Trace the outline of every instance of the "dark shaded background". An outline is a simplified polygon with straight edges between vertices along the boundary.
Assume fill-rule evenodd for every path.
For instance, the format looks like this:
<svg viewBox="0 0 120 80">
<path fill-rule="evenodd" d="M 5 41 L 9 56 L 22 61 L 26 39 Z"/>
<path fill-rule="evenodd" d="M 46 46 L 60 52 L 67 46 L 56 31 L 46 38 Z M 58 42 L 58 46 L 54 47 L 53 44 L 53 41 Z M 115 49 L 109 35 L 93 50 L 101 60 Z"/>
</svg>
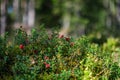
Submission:
<svg viewBox="0 0 120 80">
<path fill-rule="evenodd" d="M 33 27 L 37 27 L 44 24 L 44 27 L 49 29 L 57 27 L 60 31 L 61 34 L 70 35 L 75 36 L 73 37 L 78 37 L 85 34 L 86 35 L 93 36 L 97 38 L 101 38 L 103 39 L 111 36 L 115 37 L 119 37 L 120 35 L 119 31 L 120 29 L 120 1 L 118 0 L 0 0 L 1 7 L 0 24 L 0 33 L 2 34 L 6 31 L 10 31 L 13 29 L 18 28 L 22 25 L 29 34 L 30 32 L 30 31 Z"/>
</svg>

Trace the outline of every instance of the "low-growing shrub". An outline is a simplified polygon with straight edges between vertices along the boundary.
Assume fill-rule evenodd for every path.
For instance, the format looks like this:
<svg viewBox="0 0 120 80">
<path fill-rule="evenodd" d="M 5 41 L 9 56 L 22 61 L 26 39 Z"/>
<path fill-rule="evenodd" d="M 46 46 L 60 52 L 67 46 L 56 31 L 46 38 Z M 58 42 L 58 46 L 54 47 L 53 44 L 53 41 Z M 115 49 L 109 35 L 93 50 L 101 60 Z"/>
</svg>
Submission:
<svg viewBox="0 0 120 80">
<path fill-rule="evenodd" d="M 120 67 L 118 64 L 119 62 L 114 61 L 115 57 L 113 56 L 113 52 L 110 51 L 109 44 L 107 47 L 107 42 L 105 45 L 101 46 L 91 42 L 86 36 L 83 36 L 77 39 L 74 39 L 70 37 L 64 37 L 64 35 L 61 35 L 55 32 L 48 34 L 46 30 L 42 28 L 41 29 L 40 31 L 33 29 L 31 35 L 27 35 L 25 31 L 21 28 L 17 30 L 16 29 L 13 39 L 11 40 L 8 39 L 7 36 L 3 37 L 0 37 L 0 79 L 3 80 L 116 80 L 120 78 Z M 120 54 L 120 50 L 116 53 Z"/>
</svg>

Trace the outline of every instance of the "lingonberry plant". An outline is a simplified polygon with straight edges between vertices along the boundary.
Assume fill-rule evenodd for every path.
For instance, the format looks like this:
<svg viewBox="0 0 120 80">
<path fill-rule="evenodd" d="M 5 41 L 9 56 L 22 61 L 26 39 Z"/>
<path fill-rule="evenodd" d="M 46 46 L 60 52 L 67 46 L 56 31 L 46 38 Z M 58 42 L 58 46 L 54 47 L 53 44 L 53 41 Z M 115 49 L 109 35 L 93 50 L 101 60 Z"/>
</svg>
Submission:
<svg viewBox="0 0 120 80">
<path fill-rule="evenodd" d="M 19 48 L 22 49 L 24 49 L 24 45 L 22 44 L 20 44 Z"/>
<path fill-rule="evenodd" d="M 10 40 L 6 37 L 8 36 L 2 37 L 0 37 L 0 80 L 115 80 L 120 79 L 120 72 L 119 59 L 116 60 L 115 54 L 118 54 L 117 58 L 118 57 L 120 56 L 120 51 L 119 46 L 115 46 L 118 42 L 117 41 L 115 45 L 114 44 L 110 44 L 109 41 L 104 44 L 100 46 L 94 43 L 92 43 L 90 38 L 85 36 L 83 36 L 77 39 L 73 39 L 72 37 L 67 37 L 63 35 L 57 34 L 59 33 L 54 32 L 48 35 L 46 30 L 42 28 L 39 30 L 33 29 L 31 35 L 27 35 L 25 31 L 21 28 L 16 30 L 13 39 L 9 41 Z"/>
</svg>

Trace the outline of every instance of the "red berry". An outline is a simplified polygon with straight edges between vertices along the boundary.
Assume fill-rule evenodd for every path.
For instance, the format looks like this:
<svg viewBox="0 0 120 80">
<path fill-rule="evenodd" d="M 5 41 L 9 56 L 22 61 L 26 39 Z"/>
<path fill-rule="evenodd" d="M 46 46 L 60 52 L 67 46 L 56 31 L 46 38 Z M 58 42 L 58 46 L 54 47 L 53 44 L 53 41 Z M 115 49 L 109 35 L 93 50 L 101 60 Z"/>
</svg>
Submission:
<svg viewBox="0 0 120 80">
<path fill-rule="evenodd" d="M 70 38 L 68 37 L 64 38 L 67 40 L 65 41 L 70 41 Z"/>
<path fill-rule="evenodd" d="M 20 44 L 19 48 L 22 49 L 24 49 L 24 45 L 22 44 Z"/>
<path fill-rule="evenodd" d="M 60 33 L 59 38 L 63 38 L 65 36 L 61 34 Z"/>
<path fill-rule="evenodd" d="M 46 69 L 47 68 L 50 68 L 50 64 L 45 64 Z"/>
<path fill-rule="evenodd" d="M 50 58 L 47 56 L 45 56 L 44 59 L 47 60 Z"/>
</svg>

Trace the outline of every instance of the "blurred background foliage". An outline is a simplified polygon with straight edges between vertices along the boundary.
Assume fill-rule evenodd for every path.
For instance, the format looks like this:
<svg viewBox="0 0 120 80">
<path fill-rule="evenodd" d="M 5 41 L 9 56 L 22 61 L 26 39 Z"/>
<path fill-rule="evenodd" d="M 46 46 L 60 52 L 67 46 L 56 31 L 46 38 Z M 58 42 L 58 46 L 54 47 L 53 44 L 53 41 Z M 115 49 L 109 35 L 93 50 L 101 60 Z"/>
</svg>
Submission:
<svg viewBox="0 0 120 80">
<path fill-rule="evenodd" d="M 53 28 L 57 28 L 59 29 L 61 34 L 67 35 L 71 35 L 75 37 L 78 37 L 82 35 L 88 35 L 92 37 L 94 37 L 98 39 L 102 39 L 104 42 L 104 39 L 109 37 L 111 36 L 115 37 L 119 37 L 120 35 L 119 31 L 120 29 L 120 1 L 118 0 L 0 0 L 1 8 L 1 13 L 0 17 L 1 21 L 0 24 L 1 24 L 0 28 L 0 32 L 1 34 L 5 32 L 6 31 L 10 31 L 15 28 L 19 28 L 19 26 L 23 26 L 26 30 L 29 33 L 32 28 L 36 26 L 38 26 L 44 24 L 44 27 L 49 29 Z"/>
</svg>

